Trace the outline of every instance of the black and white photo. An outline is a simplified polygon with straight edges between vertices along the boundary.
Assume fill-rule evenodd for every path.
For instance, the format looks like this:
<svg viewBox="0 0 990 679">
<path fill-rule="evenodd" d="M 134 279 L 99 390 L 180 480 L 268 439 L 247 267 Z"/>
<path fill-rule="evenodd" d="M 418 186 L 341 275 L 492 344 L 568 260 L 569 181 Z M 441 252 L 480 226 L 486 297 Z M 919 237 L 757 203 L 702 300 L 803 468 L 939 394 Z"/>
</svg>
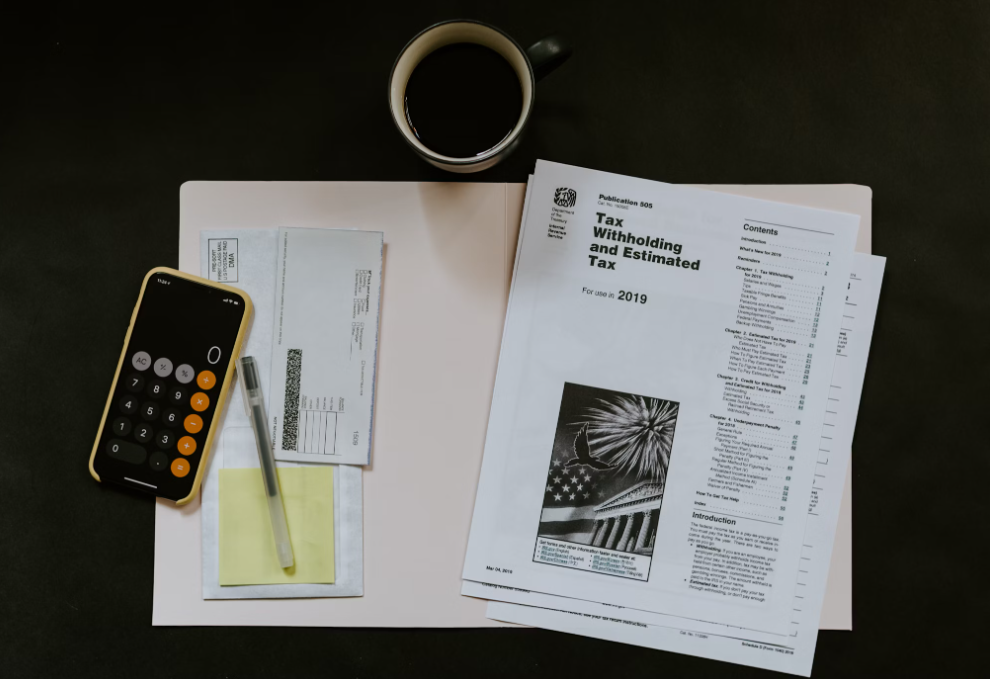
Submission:
<svg viewBox="0 0 990 679">
<path fill-rule="evenodd" d="M 672 451 L 679 404 L 669 400 L 569 383 L 564 383 L 537 536 L 554 542 L 539 541 L 535 561 L 574 566 L 564 554 L 567 550 L 559 543 L 569 543 L 620 553 L 651 557 L 655 548 L 656 532 Z"/>
</svg>

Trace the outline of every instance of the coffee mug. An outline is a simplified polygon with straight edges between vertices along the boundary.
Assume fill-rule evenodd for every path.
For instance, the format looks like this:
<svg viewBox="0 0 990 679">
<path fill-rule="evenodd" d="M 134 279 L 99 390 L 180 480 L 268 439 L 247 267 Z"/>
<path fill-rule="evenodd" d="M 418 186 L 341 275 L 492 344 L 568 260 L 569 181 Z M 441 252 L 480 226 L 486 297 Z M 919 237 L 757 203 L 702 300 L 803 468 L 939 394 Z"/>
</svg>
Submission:
<svg viewBox="0 0 990 679">
<path fill-rule="evenodd" d="M 395 125 L 406 141 L 419 156 L 436 167 L 459 173 L 477 172 L 496 165 L 517 146 L 533 110 L 535 83 L 554 70 L 570 56 L 571 48 L 558 36 L 547 37 L 525 50 L 508 35 L 496 27 L 474 20 L 450 20 L 433 25 L 416 35 L 398 55 L 389 77 L 389 103 Z"/>
</svg>

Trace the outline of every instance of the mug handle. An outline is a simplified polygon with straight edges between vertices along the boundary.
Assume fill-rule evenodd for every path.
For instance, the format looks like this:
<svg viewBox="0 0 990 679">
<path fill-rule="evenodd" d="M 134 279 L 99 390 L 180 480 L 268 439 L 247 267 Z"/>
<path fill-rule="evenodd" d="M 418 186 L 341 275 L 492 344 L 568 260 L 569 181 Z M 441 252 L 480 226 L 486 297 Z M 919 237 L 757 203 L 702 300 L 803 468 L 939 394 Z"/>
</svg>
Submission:
<svg viewBox="0 0 990 679">
<path fill-rule="evenodd" d="M 571 55 L 573 50 L 568 40 L 557 34 L 553 34 L 542 39 L 535 43 L 527 49 L 527 54 L 531 62 L 534 72 L 535 80 L 540 81 L 565 62 Z"/>
</svg>

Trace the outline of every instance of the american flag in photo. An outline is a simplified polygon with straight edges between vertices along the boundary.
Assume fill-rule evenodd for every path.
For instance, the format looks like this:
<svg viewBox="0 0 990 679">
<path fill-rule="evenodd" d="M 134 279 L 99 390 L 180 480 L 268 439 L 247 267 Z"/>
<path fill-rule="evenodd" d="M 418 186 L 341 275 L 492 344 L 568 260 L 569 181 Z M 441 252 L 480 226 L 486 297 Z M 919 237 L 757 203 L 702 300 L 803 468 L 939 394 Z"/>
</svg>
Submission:
<svg viewBox="0 0 990 679">
<path fill-rule="evenodd" d="M 586 543 L 590 542 L 595 520 L 594 508 L 606 498 L 604 494 L 602 472 L 586 467 L 565 469 L 566 460 L 560 455 L 555 455 L 551 462 L 545 490 L 543 508 L 540 521 L 539 535 L 571 542 Z"/>
<path fill-rule="evenodd" d="M 675 402 L 566 383 L 545 488 L 538 535 L 579 544 L 591 544 L 595 529 L 596 509 L 616 498 L 618 494 L 630 492 L 646 484 L 663 492 L 679 406 Z"/>
</svg>

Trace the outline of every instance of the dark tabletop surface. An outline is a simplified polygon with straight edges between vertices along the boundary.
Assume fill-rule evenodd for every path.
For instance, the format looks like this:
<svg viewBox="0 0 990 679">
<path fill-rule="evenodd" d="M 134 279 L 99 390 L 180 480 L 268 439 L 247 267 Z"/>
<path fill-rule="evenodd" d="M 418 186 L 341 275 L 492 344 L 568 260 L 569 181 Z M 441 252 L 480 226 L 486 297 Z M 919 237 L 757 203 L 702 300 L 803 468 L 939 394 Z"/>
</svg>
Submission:
<svg viewBox="0 0 990 679">
<path fill-rule="evenodd" d="M 986 524 L 981 517 L 988 490 L 987 422 L 990 174 L 990 4 L 977 2 L 503 2 L 475 2 L 210 4 L 134 3 L 103 9 L 96 3 L 4 3 L 0 8 L 0 633 L 0 675 L 13 676 L 527 676 L 756 676 L 759 670 L 539 630 L 375 630 L 151 627 L 155 503 L 93 482 L 85 466 L 142 274 L 155 265 L 177 266 L 178 187 L 186 180 L 348 180 L 523 181 L 539 158 L 676 183 L 856 183 L 873 187 L 873 252 L 889 258 L 854 446 L 854 633 L 821 633 L 813 676 L 972 673 L 982 664 L 987 610 Z M 572 38 L 573 59 L 539 86 L 533 124 L 520 148 L 502 166 L 462 178 L 429 167 L 408 150 L 393 127 L 386 104 L 386 80 L 396 53 L 415 32 L 437 20 L 456 17 L 487 19 L 526 45 L 555 30 Z"/>
</svg>

